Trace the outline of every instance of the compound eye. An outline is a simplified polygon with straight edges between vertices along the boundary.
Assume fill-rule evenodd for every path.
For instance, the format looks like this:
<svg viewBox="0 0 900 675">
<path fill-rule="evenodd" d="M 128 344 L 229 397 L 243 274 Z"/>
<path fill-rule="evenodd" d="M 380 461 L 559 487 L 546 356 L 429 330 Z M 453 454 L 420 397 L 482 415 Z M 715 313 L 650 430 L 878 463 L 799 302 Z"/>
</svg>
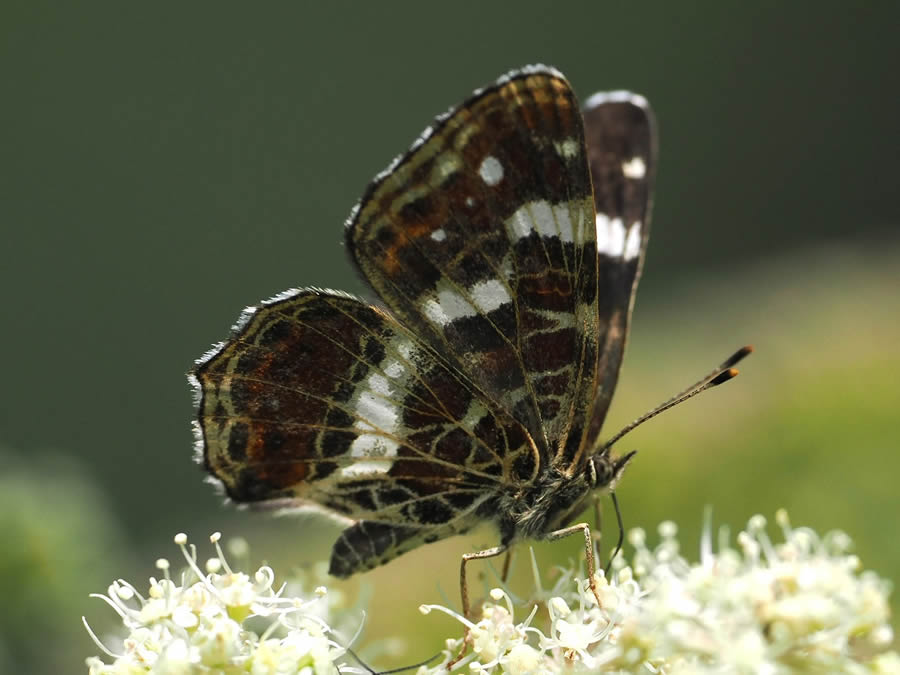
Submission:
<svg viewBox="0 0 900 675">
<path fill-rule="evenodd" d="M 592 473 L 592 484 L 594 488 L 601 488 L 606 486 L 613 480 L 614 474 L 614 468 L 608 454 L 593 457 L 590 464 Z"/>
</svg>

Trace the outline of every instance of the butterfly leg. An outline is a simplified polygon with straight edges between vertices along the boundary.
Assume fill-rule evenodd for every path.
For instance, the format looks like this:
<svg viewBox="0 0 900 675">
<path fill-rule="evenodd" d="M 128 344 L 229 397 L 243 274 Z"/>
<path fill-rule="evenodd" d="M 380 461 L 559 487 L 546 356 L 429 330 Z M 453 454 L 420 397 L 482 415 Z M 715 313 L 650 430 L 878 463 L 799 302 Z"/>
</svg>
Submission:
<svg viewBox="0 0 900 675">
<path fill-rule="evenodd" d="M 611 567 L 615 558 L 621 551 L 624 540 L 624 526 L 617 498 L 615 492 L 611 492 L 610 496 L 614 506 L 617 521 L 618 533 L 617 542 L 604 569 L 604 576 L 609 579 Z M 595 517 L 595 524 L 593 536 L 598 543 L 598 547 L 601 540 L 601 517 L 602 519 L 600 499 L 598 495 L 593 502 Z"/>
<path fill-rule="evenodd" d="M 466 565 L 470 560 L 486 559 L 498 556 L 508 551 L 508 546 L 504 545 L 495 547 L 472 553 L 465 554 L 462 556 L 460 568 L 460 587 L 463 615 L 466 619 L 470 619 L 470 610 L 466 574 Z M 464 656 L 471 643 L 470 631 L 467 625 L 464 631 L 462 648 L 457 656 L 446 665 L 447 671 Z"/>
<path fill-rule="evenodd" d="M 602 605 L 594 576 L 595 566 L 592 535 L 590 526 L 586 523 L 579 523 L 574 525 L 551 532 L 546 537 L 547 540 L 557 540 L 581 532 L 584 537 L 584 549 L 587 568 L 588 580 L 590 588 L 600 608 Z"/>
<path fill-rule="evenodd" d="M 610 494 L 615 510 L 618 528 L 618 536 L 616 546 L 605 569 L 605 575 L 608 580 L 611 567 L 614 560 L 621 550 L 624 539 L 624 526 L 618 500 L 614 491 L 610 493 Z"/>
<path fill-rule="evenodd" d="M 507 582 L 510 571 L 512 557 L 513 555 L 513 550 L 509 549 L 506 553 L 504 560 L 501 577 L 501 581 L 505 584 Z"/>
<path fill-rule="evenodd" d="M 470 618 L 470 611 L 466 575 L 466 565 L 470 560 L 486 559 L 498 556 L 508 550 L 508 546 L 503 545 L 472 553 L 462 555 L 460 570 L 460 586 L 463 614 L 467 619 Z"/>
</svg>

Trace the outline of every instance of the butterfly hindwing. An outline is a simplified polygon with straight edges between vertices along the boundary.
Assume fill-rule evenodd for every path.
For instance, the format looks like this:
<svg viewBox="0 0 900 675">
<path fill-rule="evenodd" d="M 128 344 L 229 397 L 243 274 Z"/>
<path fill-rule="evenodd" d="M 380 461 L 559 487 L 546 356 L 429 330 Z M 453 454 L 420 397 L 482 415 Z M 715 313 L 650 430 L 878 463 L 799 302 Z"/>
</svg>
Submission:
<svg viewBox="0 0 900 675">
<path fill-rule="evenodd" d="M 378 559 L 385 559 L 387 540 L 434 539 L 467 529 L 478 520 L 476 510 L 503 486 L 533 480 L 538 467 L 536 451 L 520 425 L 482 399 L 477 391 L 446 366 L 423 344 L 385 312 L 344 294 L 309 289 L 287 293 L 246 312 L 231 340 L 203 357 L 194 373 L 200 397 L 198 431 L 205 466 L 236 502 L 277 502 L 284 507 L 318 505 L 351 520 L 379 522 Z"/>
</svg>

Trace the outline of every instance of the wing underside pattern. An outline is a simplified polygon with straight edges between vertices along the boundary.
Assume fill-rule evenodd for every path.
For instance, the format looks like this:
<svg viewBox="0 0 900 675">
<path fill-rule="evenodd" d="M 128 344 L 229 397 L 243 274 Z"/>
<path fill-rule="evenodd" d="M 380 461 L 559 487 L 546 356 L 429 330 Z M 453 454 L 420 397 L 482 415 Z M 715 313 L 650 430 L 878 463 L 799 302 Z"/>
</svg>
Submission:
<svg viewBox="0 0 900 675">
<path fill-rule="evenodd" d="M 477 521 L 476 509 L 503 486 L 535 479 L 537 454 L 520 425 L 482 399 L 474 388 L 441 363 L 427 347 L 384 312 L 346 295 L 310 289 L 286 294 L 247 312 L 231 340 L 209 354 L 194 372 L 201 396 L 198 429 L 204 464 L 235 502 L 277 501 L 286 506 L 320 505 L 349 519 L 380 522 L 383 542 L 388 527 L 403 528 L 404 539 L 427 539 L 464 531 Z"/>
<path fill-rule="evenodd" d="M 548 464 L 566 455 L 569 463 L 579 444 L 596 375 L 597 337 L 595 226 L 590 179 L 579 107 L 566 81 L 552 70 L 538 69 L 514 74 L 478 94 L 444 118 L 370 187 L 347 227 L 347 241 L 352 257 L 376 292 L 398 318 L 425 339 L 467 377 L 525 426 Z"/>
<path fill-rule="evenodd" d="M 353 260 L 387 309 L 378 308 L 340 292 L 306 289 L 290 291 L 245 311 L 230 339 L 201 358 L 191 376 L 198 398 L 197 449 L 206 468 L 234 502 L 325 509 L 348 524 L 333 548 L 331 572 L 341 577 L 375 566 L 419 545 L 463 532 L 484 520 L 504 520 L 512 536 L 516 514 L 498 512 L 498 504 L 541 492 L 543 475 L 577 475 L 595 447 L 619 373 L 635 290 L 646 251 L 655 153 L 654 118 L 642 97 L 621 92 L 591 96 L 582 111 L 565 78 L 550 67 L 534 66 L 510 73 L 442 117 L 371 184 L 348 221 L 345 236 Z"/>
<path fill-rule="evenodd" d="M 635 294 L 646 252 L 650 229 L 651 198 L 656 166 L 656 138 L 655 119 L 645 98 L 629 92 L 600 92 L 588 98 L 583 107 L 586 146 L 593 184 L 597 228 L 599 344 L 597 369 L 598 377 L 585 445 L 590 450 L 596 443 L 611 400 L 624 354 Z"/>
</svg>

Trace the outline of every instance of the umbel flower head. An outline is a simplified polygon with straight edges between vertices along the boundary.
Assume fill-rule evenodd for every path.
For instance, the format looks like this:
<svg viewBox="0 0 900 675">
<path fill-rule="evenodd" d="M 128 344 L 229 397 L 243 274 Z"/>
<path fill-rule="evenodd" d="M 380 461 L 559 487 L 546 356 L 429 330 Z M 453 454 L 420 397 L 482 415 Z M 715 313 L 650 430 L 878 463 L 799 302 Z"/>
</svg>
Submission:
<svg viewBox="0 0 900 675">
<path fill-rule="evenodd" d="M 729 674 L 776 675 L 796 673 L 900 674 L 900 655 L 888 649 L 894 637 L 889 624 L 888 582 L 861 568 L 859 559 L 850 552 L 851 540 L 839 531 L 820 536 L 806 528 L 792 528 L 784 511 L 775 516 L 785 541 L 775 544 L 766 534 L 764 518 L 755 515 L 732 548 L 724 529 L 714 550 L 710 525 L 705 526 L 698 564 L 681 557 L 674 523 L 659 526 L 660 543 L 651 548 L 642 529 L 630 531 L 631 559 L 617 558 L 608 581 L 600 571 L 596 576 L 602 607 L 576 569 L 562 569 L 551 589 L 545 589 L 533 557 L 534 588 L 531 599 L 517 603 L 508 589 L 494 588 L 477 621 L 470 621 L 443 605 L 422 605 L 422 612 L 441 611 L 455 617 L 470 630 L 471 648 L 452 667 L 454 672 L 529 674 L 583 672 L 683 675 Z M 167 561 L 157 561 L 165 578 L 152 580 L 146 599 L 128 582 L 116 581 L 102 597 L 120 616 L 128 634 L 115 654 L 94 637 L 111 662 L 93 656 L 87 660 L 91 675 L 202 673 L 303 674 L 373 672 L 343 664 L 348 642 L 339 641 L 327 622 L 333 619 L 331 595 L 319 586 L 310 598 L 288 597 L 285 587 L 273 589 L 274 572 L 263 566 L 252 576 L 230 569 L 214 535 L 217 555 L 200 571 L 195 550 L 182 535 L 176 536 L 189 568 L 178 584 L 169 577 Z M 419 667 L 419 675 L 443 674 L 464 645 L 461 635 L 448 639 L 441 664 Z"/>
<path fill-rule="evenodd" d="M 586 582 L 565 569 L 549 592 L 545 592 L 534 564 L 536 596 L 526 619 L 516 624 L 514 604 L 507 590 L 495 588 L 476 623 L 443 606 L 423 605 L 424 614 L 436 609 L 452 615 L 471 630 L 471 652 L 452 666 L 482 673 L 557 673 L 580 672 L 627 673 L 784 675 L 791 673 L 900 673 L 900 655 L 887 650 L 893 639 L 888 607 L 889 584 L 871 572 L 860 572 L 860 560 L 849 552 L 851 540 L 838 531 L 821 536 L 806 528 L 792 528 L 784 510 L 775 516 L 785 541 L 775 544 L 767 537 L 764 517 L 754 515 L 732 549 L 723 530 L 717 551 L 713 550 L 709 524 L 704 531 L 699 564 L 691 564 L 680 555 L 675 524 L 668 522 L 659 526 L 660 543 L 652 550 L 642 529 L 631 530 L 628 541 L 635 550 L 629 565 L 618 557 L 609 581 L 597 572 L 601 608 Z M 442 665 L 420 669 L 419 675 L 444 672 L 462 646 L 462 639 L 448 640 Z M 541 631 L 534 624 L 539 609 L 547 616 L 547 627 Z"/>
<path fill-rule="evenodd" d="M 164 675 L 199 673 L 239 674 L 335 674 L 346 650 L 332 638 L 332 632 L 326 620 L 331 608 L 327 591 L 320 585 L 309 598 L 287 597 L 284 586 L 276 590 L 273 586 L 275 575 L 271 568 L 262 566 L 252 575 L 230 569 L 219 543 L 220 534 L 211 536 L 217 555 L 206 562 L 206 572 L 198 567 L 196 548 L 192 545 L 188 548 L 186 534 L 176 534 L 175 543 L 181 548 L 188 568 L 178 583 L 170 577 L 168 560 L 159 559 L 157 565 L 164 575 L 162 579 L 151 578 L 147 597 L 142 596 L 135 587 L 123 580 L 113 582 L 106 595 L 93 595 L 107 602 L 119 615 L 128 633 L 116 654 L 105 646 L 84 623 L 100 649 L 113 660 L 108 664 L 98 657 L 87 658 L 90 675 L 119 675 L 145 673 Z M 341 673 L 362 672 L 352 667 L 341 667 Z"/>
</svg>

